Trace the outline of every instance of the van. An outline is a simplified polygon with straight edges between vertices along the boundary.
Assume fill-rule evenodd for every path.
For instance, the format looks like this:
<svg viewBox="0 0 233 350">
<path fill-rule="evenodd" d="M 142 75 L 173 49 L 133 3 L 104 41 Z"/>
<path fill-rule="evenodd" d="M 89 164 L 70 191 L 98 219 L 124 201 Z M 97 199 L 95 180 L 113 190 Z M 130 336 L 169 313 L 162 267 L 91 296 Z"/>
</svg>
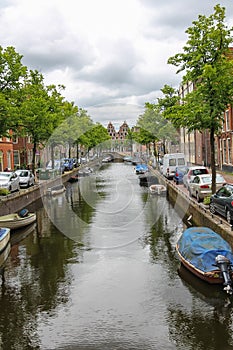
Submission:
<svg viewBox="0 0 233 350">
<path fill-rule="evenodd" d="M 175 174 L 176 167 L 183 166 L 187 166 L 187 161 L 186 161 L 184 153 L 173 153 L 169 154 L 165 154 L 163 160 L 163 166 L 162 173 L 165 177 L 172 180 Z"/>
</svg>

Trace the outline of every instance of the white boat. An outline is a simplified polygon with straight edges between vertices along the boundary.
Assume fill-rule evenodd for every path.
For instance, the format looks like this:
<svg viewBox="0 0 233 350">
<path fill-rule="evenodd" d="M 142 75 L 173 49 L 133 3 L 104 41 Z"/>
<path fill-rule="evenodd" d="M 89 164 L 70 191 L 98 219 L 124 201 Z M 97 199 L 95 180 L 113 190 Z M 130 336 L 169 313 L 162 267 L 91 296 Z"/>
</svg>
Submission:
<svg viewBox="0 0 233 350">
<path fill-rule="evenodd" d="M 0 228 L 8 227 L 10 229 L 16 229 L 27 226 L 28 225 L 36 221 L 36 215 L 35 213 L 31 213 L 26 209 L 24 209 L 19 212 L 20 213 L 15 213 L 2 216 L 0 216 Z"/>
<path fill-rule="evenodd" d="M 4 251 L 4 250 L 8 244 L 10 240 L 10 228 L 2 227 L 4 228 L 0 228 L 0 253 Z"/>
<path fill-rule="evenodd" d="M 66 192 L 66 189 L 64 185 L 58 185 L 47 189 L 47 195 L 52 196 L 53 196 L 63 193 L 65 190 Z"/>
<path fill-rule="evenodd" d="M 153 185 L 149 186 L 149 190 L 151 194 L 161 195 L 165 195 L 167 191 L 166 186 L 161 184 L 151 184 Z"/>
</svg>

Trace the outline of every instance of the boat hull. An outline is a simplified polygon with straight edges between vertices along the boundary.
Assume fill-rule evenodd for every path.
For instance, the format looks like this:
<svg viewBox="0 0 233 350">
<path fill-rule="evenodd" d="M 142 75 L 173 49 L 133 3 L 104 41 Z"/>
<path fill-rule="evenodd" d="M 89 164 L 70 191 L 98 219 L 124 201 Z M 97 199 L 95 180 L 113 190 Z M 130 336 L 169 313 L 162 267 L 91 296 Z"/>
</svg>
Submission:
<svg viewBox="0 0 233 350">
<path fill-rule="evenodd" d="M 21 217 L 17 214 L 11 214 L 3 216 L 0 217 L 0 228 L 8 227 L 8 228 L 12 229 L 16 229 L 27 226 L 36 221 L 36 214 L 34 213 L 27 213 L 29 214 L 25 217 Z"/>
<path fill-rule="evenodd" d="M 4 251 L 4 250 L 8 244 L 10 240 L 10 228 L 3 227 L 5 228 L 0 228 L 0 253 Z"/>
<path fill-rule="evenodd" d="M 180 237 L 176 245 L 176 250 L 181 264 L 196 276 L 205 281 L 211 284 L 223 284 L 225 283 L 220 265 L 218 263 L 220 257 L 225 258 L 228 262 L 228 267 L 227 271 L 231 280 L 233 280 L 233 271 L 230 269 L 233 264 L 233 253 L 230 245 L 219 235 L 217 233 L 206 227 L 191 227 L 186 229 Z"/>
<path fill-rule="evenodd" d="M 150 193 L 154 195 L 154 194 L 157 195 L 166 195 L 167 189 L 166 191 L 166 186 L 158 184 L 151 184 L 153 185 L 149 186 L 149 189 Z"/>
<path fill-rule="evenodd" d="M 179 252 L 177 247 L 176 249 L 180 260 L 183 266 L 196 276 L 206 282 L 210 284 L 223 284 L 224 281 L 222 277 L 221 278 L 221 273 L 218 269 L 214 271 L 204 272 L 198 269 L 191 264 L 183 258 L 181 254 Z M 233 280 L 233 272 L 231 272 L 231 277 Z"/>
</svg>

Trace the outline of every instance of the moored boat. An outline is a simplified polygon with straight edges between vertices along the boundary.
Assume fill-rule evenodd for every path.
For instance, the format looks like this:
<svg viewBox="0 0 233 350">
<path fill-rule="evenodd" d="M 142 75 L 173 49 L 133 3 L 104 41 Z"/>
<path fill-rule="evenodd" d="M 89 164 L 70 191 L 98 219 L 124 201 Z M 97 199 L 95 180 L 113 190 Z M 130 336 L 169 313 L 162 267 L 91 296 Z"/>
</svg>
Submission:
<svg viewBox="0 0 233 350">
<path fill-rule="evenodd" d="M 158 177 L 149 173 L 147 173 L 139 175 L 139 182 L 140 186 L 150 187 L 150 185 L 154 184 L 158 184 L 159 182 Z"/>
<path fill-rule="evenodd" d="M 68 182 L 73 183 L 73 182 L 77 182 L 79 180 L 79 176 L 78 173 L 73 175 L 68 179 Z"/>
<path fill-rule="evenodd" d="M 66 189 L 64 185 L 56 185 L 58 186 L 54 186 L 47 189 L 47 195 L 52 196 L 53 196 L 63 193 L 65 190 L 66 192 Z"/>
<path fill-rule="evenodd" d="M 147 165 L 145 164 L 138 164 L 135 166 L 135 170 L 136 174 L 143 174 L 149 171 L 149 169 Z"/>
<path fill-rule="evenodd" d="M 149 190 L 151 194 L 160 195 L 166 195 L 167 191 L 166 186 L 161 184 L 153 184 L 149 186 Z"/>
<path fill-rule="evenodd" d="M 233 254 L 231 246 L 218 234 L 207 227 L 190 227 L 183 232 L 176 245 L 176 250 L 182 264 L 195 275 L 201 279 L 211 284 L 222 284 L 227 293 L 232 294 L 232 283 L 233 273 L 232 269 L 233 263 Z"/>
<path fill-rule="evenodd" d="M 29 213 L 27 209 L 23 209 L 18 213 L 14 213 L 2 216 L 0 216 L 0 227 L 2 228 L 7 227 L 10 229 L 16 229 L 27 226 L 36 221 L 36 214 L 34 213 Z"/>
<path fill-rule="evenodd" d="M 10 228 L 9 228 L 4 227 L 0 228 L 0 253 L 4 251 L 4 250 L 7 246 L 10 240 Z"/>
</svg>

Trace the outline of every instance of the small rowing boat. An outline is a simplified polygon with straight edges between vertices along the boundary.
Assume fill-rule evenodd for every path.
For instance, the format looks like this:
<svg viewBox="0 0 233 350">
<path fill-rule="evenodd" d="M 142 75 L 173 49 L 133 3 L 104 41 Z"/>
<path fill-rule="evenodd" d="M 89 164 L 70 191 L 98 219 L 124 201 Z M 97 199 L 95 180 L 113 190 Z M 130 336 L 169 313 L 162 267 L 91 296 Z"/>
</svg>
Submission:
<svg viewBox="0 0 233 350">
<path fill-rule="evenodd" d="M 233 273 L 232 269 L 233 263 L 233 253 L 230 245 L 218 234 L 207 227 L 190 227 L 183 232 L 176 245 L 176 250 L 182 264 L 195 275 L 201 279 L 211 284 L 223 284 L 227 293 L 232 294 L 232 283 Z"/>
<path fill-rule="evenodd" d="M 8 244 L 10 240 L 10 228 L 9 228 L 3 227 L 5 228 L 0 228 L 0 253 L 4 251 Z"/>
<path fill-rule="evenodd" d="M 65 190 L 66 192 L 66 189 L 64 185 L 56 185 L 58 186 L 54 186 L 47 189 L 47 195 L 51 196 L 55 196 L 60 194 L 64 192 Z"/>
<path fill-rule="evenodd" d="M 18 213 L 14 213 L 2 216 L 0 216 L 0 227 L 2 228 L 7 227 L 11 229 L 16 229 L 27 226 L 36 221 L 36 214 L 34 213 L 29 213 L 27 209 L 23 209 Z"/>
<path fill-rule="evenodd" d="M 154 194 L 157 195 L 166 195 L 167 190 L 165 185 L 159 184 L 153 184 L 149 186 L 149 189 L 150 193 L 154 195 Z"/>
</svg>

